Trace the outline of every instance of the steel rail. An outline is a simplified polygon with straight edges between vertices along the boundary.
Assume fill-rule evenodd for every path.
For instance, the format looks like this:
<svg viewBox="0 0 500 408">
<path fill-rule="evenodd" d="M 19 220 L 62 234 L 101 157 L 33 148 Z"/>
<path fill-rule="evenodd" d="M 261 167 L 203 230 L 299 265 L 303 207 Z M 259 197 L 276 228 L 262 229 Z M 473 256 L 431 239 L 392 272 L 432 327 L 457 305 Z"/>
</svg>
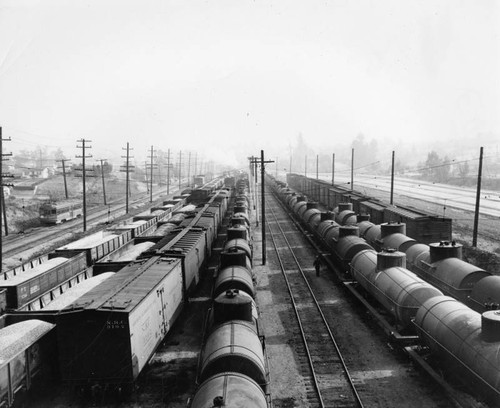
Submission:
<svg viewBox="0 0 500 408">
<path fill-rule="evenodd" d="M 268 206 L 269 209 L 287 245 L 300 273 L 304 280 L 327 331 L 341 363 L 345 375 L 357 405 L 360 408 L 364 407 L 360 396 L 355 386 L 337 342 L 331 330 L 318 301 L 315 295 L 293 250 L 282 228 L 272 207 Z M 293 296 L 293 292 L 287 276 L 281 255 L 279 253 L 276 243 L 275 236 L 270 227 L 269 220 L 266 223 L 270 232 L 271 237 L 280 265 L 292 302 L 297 319 L 308 358 L 310 367 L 312 372 L 315 385 L 320 401 L 322 407 L 325 407 L 314 368 L 314 365 L 307 342 L 305 334 L 296 303 Z M 276 197 L 273 196 L 276 201 Z"/>
</svg>

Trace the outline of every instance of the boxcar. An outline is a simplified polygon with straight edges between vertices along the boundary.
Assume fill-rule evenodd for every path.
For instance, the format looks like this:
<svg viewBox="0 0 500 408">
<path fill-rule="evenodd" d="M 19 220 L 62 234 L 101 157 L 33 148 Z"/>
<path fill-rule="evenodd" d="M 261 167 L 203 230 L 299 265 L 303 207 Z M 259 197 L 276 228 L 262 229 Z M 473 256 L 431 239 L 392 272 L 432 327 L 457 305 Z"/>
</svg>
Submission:
<svg viewBox="0 0 500 408">
<path fill-rule="evenodd" d="M 435 215 L 431 215 L 417 210 L 418 209 L 396 206 L 389 206 L 384 209 L 384 222 L 399 222 L 406 223 L 406 234 L 412 238 L 422 243 L 427 244 L 443 241 L 451 241 L 452 237 L 452 222 L 451 218 L 439 217 Z"/>
<path fill-rule="evenodd" d="M 54 342 L 52 338 L 55 325 L 39 320 L 30 320 L 6 326 L 0 330 L 0 405 L 12 406 L 15 394 L 21 388 L 30 389 L 34 378 L 38 373 L 40 378 L 48 378 L 52 376 L 51 365 L 55 358 Z"/>
<path fill-rule="evenodd" d="M 132 263 L 85 294 L 60 313 L 57 320 L 60 369 L 62 380 L 72 383 L 95 384 L 117 384 L 125 385 L 133 383 L 172 326 L 181 311 L 183 302 L 181 262 L 177 259 L 157 256 L 149 259 Z"/>
</svg>

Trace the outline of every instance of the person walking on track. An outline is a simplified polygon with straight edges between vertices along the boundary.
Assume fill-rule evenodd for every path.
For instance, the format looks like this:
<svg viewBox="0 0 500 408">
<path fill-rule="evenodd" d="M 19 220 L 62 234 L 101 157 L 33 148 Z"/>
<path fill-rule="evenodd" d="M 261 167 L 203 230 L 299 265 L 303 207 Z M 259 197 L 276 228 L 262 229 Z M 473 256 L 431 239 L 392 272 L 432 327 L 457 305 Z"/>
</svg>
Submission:
<svg viewBox="0 0 500 408">
<path fill-rule="evenodd" d="M 318 255 L 315 260 L 313 265 L 314 265 L 316 272 L 316 276 L 320 277 L 321 260 L 320 256 Z"/>
</svg>

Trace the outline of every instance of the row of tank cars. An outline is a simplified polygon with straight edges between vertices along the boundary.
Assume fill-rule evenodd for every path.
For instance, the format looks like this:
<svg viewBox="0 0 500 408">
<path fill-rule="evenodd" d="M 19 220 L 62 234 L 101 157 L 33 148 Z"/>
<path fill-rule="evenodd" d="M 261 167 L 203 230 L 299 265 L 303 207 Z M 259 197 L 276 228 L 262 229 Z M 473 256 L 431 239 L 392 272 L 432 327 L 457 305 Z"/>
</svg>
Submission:
<svg viewBox="0 0 500 408">
<path fill-rule="evenodd" d="M 264 408 L 270 406 L 270 397 L 267 390 L 269 379 L 264 337 L 259 332 L 257 307 L 254 300 L 255 294 L 255 279 L 252 268 L 252 251 L 249 215 L 250 202 L 248 194 L 248 177 L 237 180 L 235 201 L 232 210 L 223 251 L 221 252 L 219 266 L 212 293 L 212 305 L 207 314 L 204 327 L 204 338 L 199 356 L 197 380 L 198 386 L 194 396 L 189 402 L 189 408 L 222 407 L 245 407 Z"/>
<path fill-rule="evenodd" d="M 433 360 L 442 364 L 448 374 L 467 379 L 474 394 L 496 406 L 500 404 L 500 310 L 500 277 L 478 268 L 462 259 L 462 246 L 450 240 L 423 243 L 418 231 L 426 231 L 429 237 L 432 232 L 443 231 L 439 217 L 426 217 L 426 228 L 413 228 L 413 235 L 409 234 L 406 223 L 390 219 L 378 224 L 370 221 L 369 214 L 353 211 L 353 202 L 346 202 L 351 194 L 341 195 L 341 201 L 327 201 L 325 210 L 319 210 L 317 201 L 306 198 L 301 192 L 290 188 L 289 184 L 267 177 L 281 199 L 303 223 L 311 231 L 319 238 L 336 264 L 342 266 L 341 280 L 354 291 L 370 299 L 376 314 L 380 311 L 390 319 L 391 334 L 416 343 L 416 347 L 428 350 Z M 289 175 L 287 180 L 296 185 L 297 176 Z M 301 179 L 301 185 L 309 183 Z M 395 207 L 391 213 L 399 211 Z"/>
<path fill-rule="evenodd" d="M 98 387 L 111 386 L 119 390 L 132 385 L 178 317 L 193 288 L 198 284 L 221 224 L 234 183 L 234 175 L 215 179 L 201 187 L 183 194 L 129 220 L 59 248 L 45 256 L 30 261 L 0 275 L 0 289 L 4 299 L 0 324 L 0 405 L 12 405 L 17 390 L 30 388 L 35 377 L 54 378 L 78 387 Z"/>
</svg>

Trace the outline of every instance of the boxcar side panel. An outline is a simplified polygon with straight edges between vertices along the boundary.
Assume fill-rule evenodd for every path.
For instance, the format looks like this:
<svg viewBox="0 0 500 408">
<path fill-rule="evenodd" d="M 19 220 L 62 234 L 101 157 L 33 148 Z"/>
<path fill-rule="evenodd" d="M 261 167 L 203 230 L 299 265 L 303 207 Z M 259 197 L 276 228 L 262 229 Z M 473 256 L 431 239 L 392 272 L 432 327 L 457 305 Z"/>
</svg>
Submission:
<svg viewBox="0 0 500 408">
<path fill-rule="evenodd" d="M 181 264 L 179 261 L 176 266 L 168 272 L 160 284 L 153 288 L 147 297 L 133 311 L 129 317 L 129 322 L 131 334 L 131 345 L 134 379 L 138 375 L 148 362 L 151 356 L 168 332 L 173 321 L 182 302 L 182 271 Z"/>
</svg>

